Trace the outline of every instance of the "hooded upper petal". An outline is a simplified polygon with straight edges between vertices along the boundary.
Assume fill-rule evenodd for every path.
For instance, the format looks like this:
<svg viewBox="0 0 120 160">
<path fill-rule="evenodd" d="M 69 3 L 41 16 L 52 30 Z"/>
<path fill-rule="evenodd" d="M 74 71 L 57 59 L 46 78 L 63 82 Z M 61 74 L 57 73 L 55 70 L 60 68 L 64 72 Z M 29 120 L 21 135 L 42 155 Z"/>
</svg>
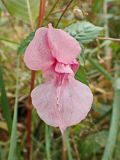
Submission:
<svg viewBox="0 0 120 160">
<path fill-rule="evenodd" d="M 50 49 L 49 48 L 47 40 L 47 35 L 48 29 L 44 27 L 42 27 L 37 30 L 33 39 L 28 46 L 25 52 L 24 59 L 24 61 L 28 68 L 30 68 L 32 70 L 44 70 L 50 66 L 53 62 L 53 60 Z"/>
<path fill-rule="evenodd" d="M 71 63 L 73 59 L 75 59 L 80 53 L 80 49 L 81 51 L 79 43 L 72 37 L 67 33 L 64 31 L 60 29 L 55 29 L 50 25 L 49 24 L 48 35 L 48 40 L 49 46 L 53 56 L 54 57 L 56 58 L 58 62 L 64 63 L 67 64 Z"/>
</svg>

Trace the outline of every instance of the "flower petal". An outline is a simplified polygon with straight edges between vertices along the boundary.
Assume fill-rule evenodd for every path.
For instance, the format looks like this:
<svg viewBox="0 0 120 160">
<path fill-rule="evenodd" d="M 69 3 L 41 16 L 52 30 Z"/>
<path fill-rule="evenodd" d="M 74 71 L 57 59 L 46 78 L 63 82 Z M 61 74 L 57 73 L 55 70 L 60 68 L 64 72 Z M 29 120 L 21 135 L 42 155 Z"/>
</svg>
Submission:
<svg viewBox="0 0 120 160">
<path fill-rule="evenodd" d="M 86 117 L 91 107 L 93 99 L 93 95 L 92 95 L 91 91 L 88 86 L 76 80 L 72 77 L 68 80 L 70 81 L 64 85 L 63 85 L 61 90 L 63 90 L 63 91 L 61 95 L 61 113 L 60 111 L 61 118 L 63 121 L 63 131 L 66 127 L 74 125 L 78 123 Z"/>
<path fill-rule="evenodd" d="M 58 62 L 55 67 L 55 71 L 59 73 L 69 73 L 73 74 L 73 70 L 72 70 L 70 65 L 68 65 L 61 63 Z"/>
<path fill-rule="evenodd" d="M 47 124 L 55 127 L 59 126 L 59 127 L 62 133 L 68 126 L 74 125 L 78 123 L 85 118 L 90 109 L 92 104 L 93 98 L 92 94 L 88 86 L 87 86 L 76 80 L 71 76 L 73 78 L 69 78 L 69 80 L 66 80 L 66 77 L 65 79 L 61 84 L 61 82 L 56 85 L 55 81 L 49 81 L 39 86 L 33 90 L 31 95 L 32 97 L 32 102 L 35 107 L 36 108 L 38 113 L 42 120 L 46 122 Z"/>
<path fill-rule="evenodd" d="M 49 46 L 51 50 L 52 54 L 57 60 L 59 62 L 67 64 L 72 62 L 72 60 L 76 58 L 80 53 L 80 46 L 78 42 L 72 37 L 67 33 L 64 31 L 60 29 L 55 29 L 50 25 L 49 24 L 48 35 L 48 40 Z"/>
<path fill-rule="evenodd" d="M 47 124 L 55 127 L 59 126 L 59 117 L 58 119 L 59 115 L 58 114 L 56 102 L 57 102 L 56 90 L 56 86 L 55 86 L 53 81 L 47 81 L 46 83 L 42 84 L 34 89 L 31 94 L 32 99 L 32 103 L 36 109 L 38 114 L 42 120 L 46 122 Z"/>
<path fill-rule="evenodd" d="M 25 52 L 24 59 L 24 61 L 28 68 L 30 68 L 32 70 L 43 70 L 49 67 L 53 62 L 52 56 L 48 46 L 47 37 L 47 33 L 48 29 L 43 27 L 37 30 L 33 39 L 30 43 Z"/>
<path fill-rule="evenodd" d="M 79 64 L 75 58 L 71 63 L 71 68 L 74 72 L 75 73 L 76 73 L 79 67 Z"/>
</svg>

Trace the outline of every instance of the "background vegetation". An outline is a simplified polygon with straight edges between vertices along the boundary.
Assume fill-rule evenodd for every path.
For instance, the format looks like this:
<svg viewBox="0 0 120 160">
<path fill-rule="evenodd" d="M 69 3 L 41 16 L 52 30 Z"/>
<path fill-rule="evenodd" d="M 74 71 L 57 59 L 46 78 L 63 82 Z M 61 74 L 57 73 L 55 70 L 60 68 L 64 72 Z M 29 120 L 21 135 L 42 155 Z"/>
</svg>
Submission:
<svg viewBox="0 0 120 160">
<path fill-rule="evenodd" d="M 39 7 L 43 0 L 1 0 L 0 3 L 0 160 L 31 160 L 59 160 L 61 159 L 66 160 L 120 160 L 120 120 L 120 55 L 120 0 L 66 0 L 62 1 L 58 0 L 45 0 L 45 13 L 41 6 Z M 28 130 L 28 113 L 30 112 L 28 99 L 30 90 L 31 73 L 25 66 L 23 60 L 23 56 L 25 49 L 33 37 L 35 29 L 39 26 L 46 26 L 51 22 L 55 27 L 64 29 L 79 41 L 83 51 L 78 59 L 81 65 L 76 75 L 76 79 L 77 79 L 90 86 L 94 96 L 94 102 L 91 110 L 86 119 L 77 125 L 69 128 L 63 137 L 58 129 L 47 126 L 40 119 L 34 109 L 32 109 L 31 139 L 32 143 L 29 147 Z M 41 72 L 36 72 L 35 85 L 42 83 Z M 29 149 L 27 148 L 31 148 L 31 153 L 28 153 Z M 41 13 L 44 13 L 43 21 Z"/>
</svg>

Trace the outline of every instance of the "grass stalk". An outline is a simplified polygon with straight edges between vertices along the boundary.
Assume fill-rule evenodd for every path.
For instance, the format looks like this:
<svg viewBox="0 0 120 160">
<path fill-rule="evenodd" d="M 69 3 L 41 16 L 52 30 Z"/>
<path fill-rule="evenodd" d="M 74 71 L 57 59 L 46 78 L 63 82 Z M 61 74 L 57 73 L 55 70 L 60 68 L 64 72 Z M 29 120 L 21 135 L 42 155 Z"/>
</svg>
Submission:
<svg viewBox="0 0 120 160">
<path fill-rule="evenodd" d="M 113 105 L 112 114 L 110 126 L 108 138 L 106 147 L 105 148 L 103 155 L 102 160 L 112 160 L 115 147 L 117 136 L 118 131 L 119 127 L 120 113 L 120 79 L 117 79 L 115 83 L 114 92 L 114 98 Z"/>
<path fill-rule="evenodd" d="M 104 78 L 106 78 L 110 81 L 114 80 L 113 79 L 111 75 L 99 64 L 96 60 L 90 57 L 88 59 L 91 64 L 101 73 L 106 77 Z"/>
<path fill-rule="evenodd" d="M 47 125 L 45 125 L 45 140 L 46 154 L 47 160 L 51 160 L 50 147 L 50 127 Z"/>
<path fill-rule="evenodd" d="M 4 82 L 3 77 L 3 73 L 1 65 L 0 68 L 0 86 L 1 98 L 0 96 L 2 111 L 3 111 L 3 115 L 5 119 L 9 132 L 9 134 L 11 134 L 12 124 L 12 120 L 10 112 L 10 109 L 7 96 L 6 93 Z"/>
<path fill-rule="evenodd" d="M 16 145 L 17 143 L 17 119 L 18 105 L 18 98 L 19 84 L 19 75 L 20 77 L 19 73 L 20 59 L 20 55 L 17 55 L 17 68 L 16 81 L 16 85 L 15 98 L 14 113 L 12 127 L 11 137 L 10 142 L 10 147 L 8 156 L 8 160 L 15 160 Z"/>
</svg>

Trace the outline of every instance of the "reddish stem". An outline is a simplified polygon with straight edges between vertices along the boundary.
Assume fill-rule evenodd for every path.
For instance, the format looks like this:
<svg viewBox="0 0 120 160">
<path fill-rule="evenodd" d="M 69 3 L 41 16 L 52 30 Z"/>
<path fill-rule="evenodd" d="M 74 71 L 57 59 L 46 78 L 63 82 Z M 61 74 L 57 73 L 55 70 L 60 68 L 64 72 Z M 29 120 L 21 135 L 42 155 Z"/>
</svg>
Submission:
<svg viewBox="0 0 120 160">
<path fill-rule="evenodd" d="M 39 11 L 38 24 L 39 28 L 42 24 L 45 11 L 45 0 L 40 0 L 40 7 Z"/>
<path fill-rule="evenodd" d="M 31 74 L 30 90 L 29 100 L 28 103 L 29 103 L 28 108 L 28 112 L 27 117 L 28 121 L 27 130 L 27 160 L 30 160 L 31 158 L 31 130 L 32 116 L 32 102 L 31 98 L 30 94 L 31 96 L 31 91 L 33 90 L 35 82 L 35 71 L 32 71 Z M 45 0 L 40 0 L 39 16 L 38 19 L 38 27 L 40 27 L 42 25 L 43 19 L 45 8 Z"/>
</svg>

